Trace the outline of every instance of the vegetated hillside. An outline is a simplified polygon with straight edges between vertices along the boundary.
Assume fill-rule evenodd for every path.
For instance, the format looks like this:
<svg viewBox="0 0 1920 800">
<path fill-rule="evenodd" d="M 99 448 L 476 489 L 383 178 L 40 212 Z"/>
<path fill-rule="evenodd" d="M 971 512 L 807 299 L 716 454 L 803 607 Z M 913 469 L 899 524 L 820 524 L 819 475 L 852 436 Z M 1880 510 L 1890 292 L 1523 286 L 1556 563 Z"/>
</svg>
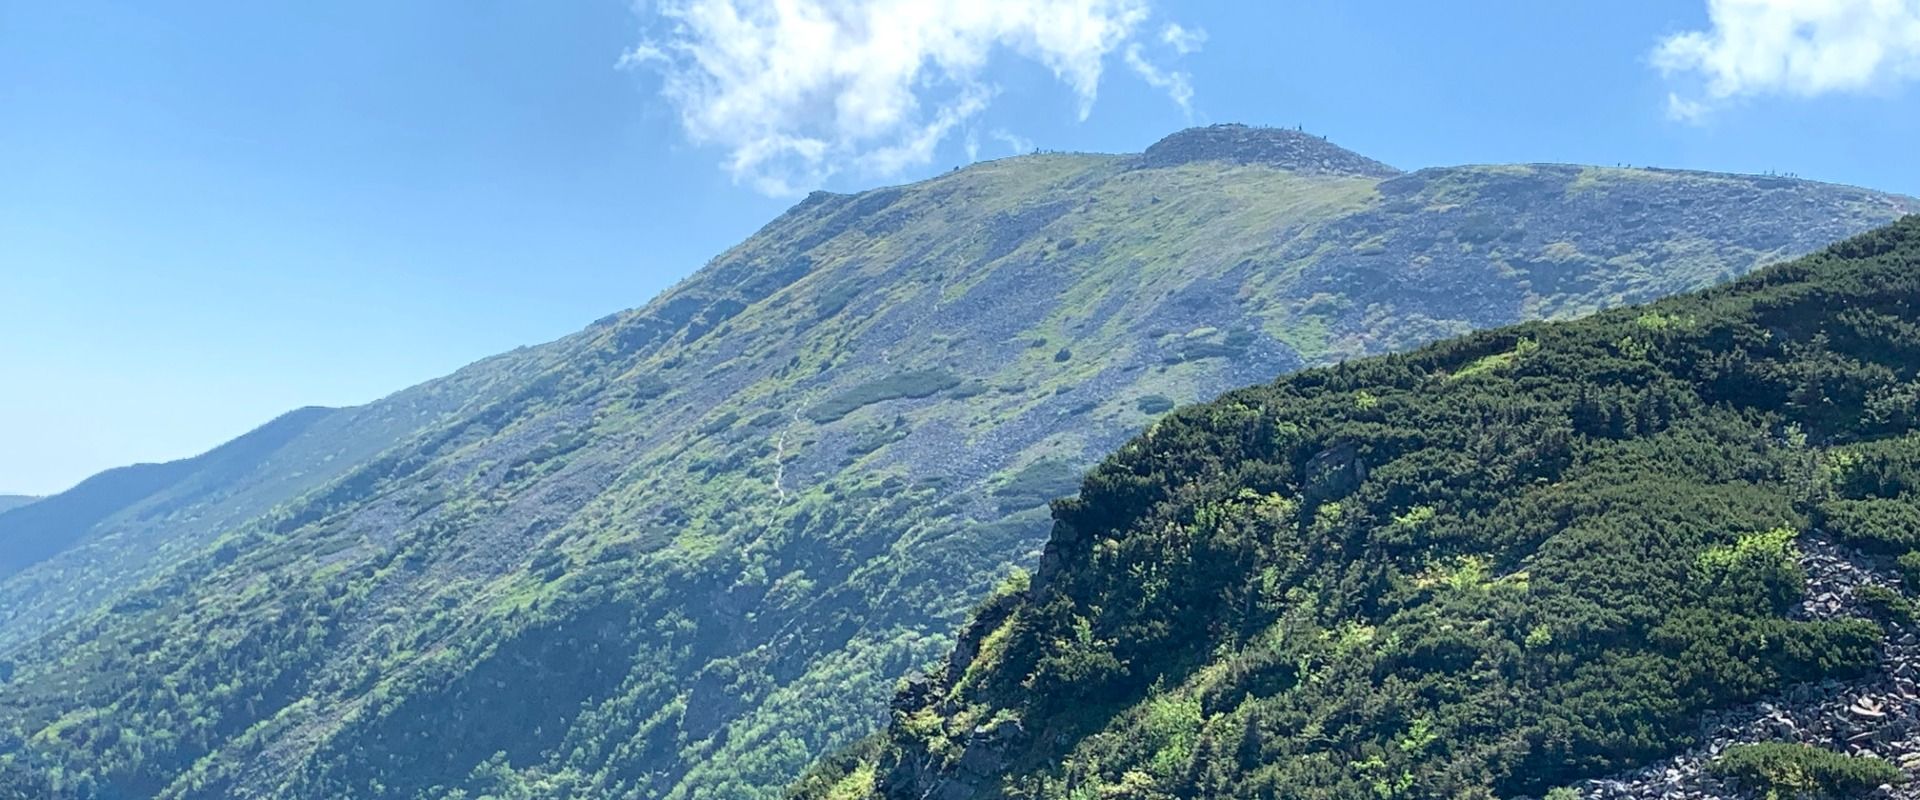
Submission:
<svg viewBox="0 0 1920 800">
<path fill-rule="evenodd" d="M 200 551 L 215 538 L 337 478 L 466 405 L 480 403 L 544 365 L 537 354 L 524 350 L 496 357 L 456 374 L 360 407 L 345 409 L 307 408 L 293 411 L 200 456 L 161 464 L 142 464 L 103 472 L 62 493 L 0 513 L 0 657 L 60 624 L 102 608 L 148 579 Z"/>
<path fill-rule="evenodd" d="M 0 495 L 0 513 L 32 503 L 41 498 L 36 496 L 20 495 Z"/>
<path fill-rule="evenodd" d="M 1753 736 L 1784 737 L 1791 746 L 1731 750 L 1711 770 L 1747 780 L 1746 789 L 1871 788 L 1899 774 L 1888 762 L 1828 753 L 1913 753 L 1913 602 L 1879 566 L 1920 574 L 1920 217 L 1717 289 L 1573 322 L 1528 324 L 1288 377 L 1168 414 L 1090 473 L 1077 496 L 1054 504 L 1055 528 L 1033 575 L 1017 575 L 979 609 L 943 668 L 912 682 L 895 698 L 889 730 L 817 769 L 796 793 L 799 798 L 1397 798 L 1526 796 L 1619 772 L 1691 746 L 1703 713 L 1772 695 L 1792 683 L 1872 677 L 1850 688 L 1830 685 L 1813 693 L 1840 701 L 1801 717 L 1793 702 L 1754 707 Z M 1701 769 L 1653 773 L 1645 793 L 1589 786 L 1588 797 L 1683 796 Z M 1847 613 L 1867 607 L 1901 633 L 1884 643 L 1881 623 Z"/>
<path fill-rule="evenodd" d="M 878 726 L 892 682 L 943 653 L 966 607 L 1045 540 L 1048 499 L 1070 493 L 1086 467 L 1168 408 L 1299 368 L 1536 316 L 1567 314 L 1702 286 L 1891 220 L 1914 201 L 1846 187 L 1754 177 L 1552 166 L 1450 168 L 1403 173 L 1299 133 L 1224 126 L 1175 134 L 1140 156 L 1043 154 L 981 164 L 921 183 L 851 195 L 815 194 L 657 300 L 520 358 L 541 365 L 502 388 L 168 568 L 98 612 L 12 653 L 13 678 L 0 695 L 0 788 L 81 797 L 446 797 L 494 795 L 703 798 L 771 797 L 819 753 Z"/>
<path fill-rule="evenodd" d="M 10 576 L 73 546 L 101 521 L 197 476 L 205 484 L 226 484 L 258 468 L 260 460 L 302 434 L 307 427 L 330 414 L 331 409 L 313 407 L 291 412 L 202 456 L 159 464 L 142 464 L 110 470 L 91 477 L 70 490 L 31 506 L 0 515 L 0 535 L 5 537 L 6 547 L 0 551 L 0 578 Z"/>
</svg>

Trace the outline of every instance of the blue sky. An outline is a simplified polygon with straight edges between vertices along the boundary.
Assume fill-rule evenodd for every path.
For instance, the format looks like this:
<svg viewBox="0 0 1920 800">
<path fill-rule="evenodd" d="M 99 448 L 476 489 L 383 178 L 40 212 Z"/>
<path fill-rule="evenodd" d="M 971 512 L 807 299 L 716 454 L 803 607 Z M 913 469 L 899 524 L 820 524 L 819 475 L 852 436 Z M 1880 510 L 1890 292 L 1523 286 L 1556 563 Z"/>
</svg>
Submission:
<svg viewBox="0 0 1920 800">
<path fill-rule="evenodd" d="M 0 0 L 0 407 L 0 491 L 52 492 L 106 466 L 192 455 L 298 405 L 362 403 L 499 351 L 558 337 L 614 310 L 639 305 L 815 188 L 848 190 L 913 179 L 1021 148 L 1135 152 L 1175 128 L 1218 121 L 1300 126 L 1399 167 L 1541 160 L 1772 171 L 1920 195 L 1920 103 L 1920 0 L 1694 0 L 1188 3 L 1142 0 L 794 0 L 817 15 L 780 19 L 750 14 L 761 0 L 507 2 L 503 0 L 349 0 L 309 3 Z"/>
</svg>

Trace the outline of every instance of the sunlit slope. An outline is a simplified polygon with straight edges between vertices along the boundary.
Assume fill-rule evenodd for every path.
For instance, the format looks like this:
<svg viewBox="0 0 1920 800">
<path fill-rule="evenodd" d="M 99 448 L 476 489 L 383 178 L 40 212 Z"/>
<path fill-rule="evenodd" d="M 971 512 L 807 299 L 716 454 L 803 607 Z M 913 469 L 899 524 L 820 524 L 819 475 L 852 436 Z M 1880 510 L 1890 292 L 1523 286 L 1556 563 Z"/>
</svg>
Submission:
<svg viewBox="0 0 1920 800">
<path fill-rule="evenodd" d="M 1537 797 L 1557 787 L 1584 786 L 1591 797 L 1727 796 L 1681 783 L 1715 752 L 1620 790 L 1588 784 L 1699 744 L 1701 716 L 1762 698 L 1805 714 L 1798 728 L 1775 705 L 1748 706 L 1744 741 L 1779 740 L 1829 751 L 1815 771 L 1788 760 L 1766 768 L 1783 791 L 1872 786 L 1901 777 L 1911 720 L 1879 709 L 1913 667 L 1912 643 L 1920 537 L 1920 217 L 1722 288 L 1572 322 L 1528 324 L 1283 378 L 1172 412 L 1092 470 L 1077 497 L 1059 502 L 1046 554 L 982 605 L 943 664 L 896 695 L 885 732 L 822 764 L 796 790 L 798 800 Z M 1822 734 L 1811 718 L 1840 719 L 1840 735 Z M 1822 688 L 1782 696 L 1795 683 Z"/>
<path fill-rule="evenodd" d="M 815 194 L 644 308 L 613 316 L 515 362 L 539 365 L 277 511 L 242 526 L 104 612 L 15 652 L 15 677 L 0 696 L 0 768 L 11 785 L 47 787 L 54 772 L 77 795 L 449 797 L 523 784 L 536 796 L 770 797 L 817 754 L 876 727 L 894 680 L 943 653 L 960 614 L 1013 564 L 1032 562 L 1048 527 L 1046 500 L 1073 491 L 1082 470 L 1169 407 L 1300 368 L 1542 315 L 1561 315 L 1702 286 L 1891 220 L 1912 201 L 1845 187 L 1747 177 L 1545 166 L 1456 168 L 1404 174 L 1298 133 L 1224 127 L 1176 134 L 1142 156 L 1046 154 L 981 164 L 917 184 L 850 195 Z"/>
<path fill-rule="evenodd" d="M 144 464 L 105 471 L 62 493 L 0 512 L 0 657 L 64 622 L 107 605 L 145 580 L 194 555 L 221 534 L 259 518 L 340 477 L 384 451 L 402 445 L 419 432 L 545 368 L 537 351 L 521 350 L 481 362 L 458 373 L 363 406 L 348 409 L 308 408 L 293 411 L 202 455 L 161 464 Z"/>
</svg>

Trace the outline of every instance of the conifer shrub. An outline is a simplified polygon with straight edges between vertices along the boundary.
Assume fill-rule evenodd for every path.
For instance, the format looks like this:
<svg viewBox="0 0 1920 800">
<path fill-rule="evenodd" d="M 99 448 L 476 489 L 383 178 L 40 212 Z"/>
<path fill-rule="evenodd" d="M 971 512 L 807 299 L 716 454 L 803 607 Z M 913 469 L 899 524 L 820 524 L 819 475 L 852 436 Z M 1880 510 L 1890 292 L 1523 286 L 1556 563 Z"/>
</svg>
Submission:
<svg viewBox="0 0 1920 800">
<path fill-rule="evenodd" d="M 1879 758 L 1850 756 L 1802 744 L 1774 742 L 1735 746 L 1724 752 L 1709 768 L 1717 774 L 1738 780 L 1745 786 L 1761 793 L 1768 800 L 1811 800 L 1860 796 L 1882 785 L 1901 781 L 1904 777 L 1899 769 Z"/>
</svg>

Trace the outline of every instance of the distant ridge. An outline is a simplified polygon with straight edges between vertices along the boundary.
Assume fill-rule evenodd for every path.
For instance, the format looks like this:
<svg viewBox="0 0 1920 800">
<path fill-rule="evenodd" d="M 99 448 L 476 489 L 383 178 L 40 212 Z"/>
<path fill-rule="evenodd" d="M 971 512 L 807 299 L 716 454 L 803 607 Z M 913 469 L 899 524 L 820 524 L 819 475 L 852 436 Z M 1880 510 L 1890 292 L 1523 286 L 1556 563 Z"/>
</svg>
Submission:
<svg viewBox="0 0 1920 800">
<path fill-rule="evenodd" d="M 40 499 L 38 496 L 20 495 L 8 495 L 0 494 L 0 513 L 32 503 Z"/>
<path fill-rule="evenodd" d="M 57 554 L 86 536 L 96 524 L 201 472 L 212 471 L 223 481 L 255 468 L 261 459 L 304 431 L 311 424 L 334 410 L 310 406 L 289 412 L 242 436 L 201 455 L 164 463 L 134 465 L 105 471 L 60 494 L 40 502 L 0 504 L 0 572 L 2 577 Z"/>
<path fill-rule="evenodd" d="M 1140 157 L 1140 165 L 1149 168 L 1163 168 L 1201 161 L 1221 161 L 1246 164 L 1262 164 L 1302 173 L 1325 173 L 1384 178 L 1400 175 L 1401 170 L 1333 144 L 1321 137 L 1293 130 L 1249 126 L 1242 124 L 1219 124 L 1206 127 L 1186 129 L 1167 136 L 1149 147 Z"/>
</svg>

